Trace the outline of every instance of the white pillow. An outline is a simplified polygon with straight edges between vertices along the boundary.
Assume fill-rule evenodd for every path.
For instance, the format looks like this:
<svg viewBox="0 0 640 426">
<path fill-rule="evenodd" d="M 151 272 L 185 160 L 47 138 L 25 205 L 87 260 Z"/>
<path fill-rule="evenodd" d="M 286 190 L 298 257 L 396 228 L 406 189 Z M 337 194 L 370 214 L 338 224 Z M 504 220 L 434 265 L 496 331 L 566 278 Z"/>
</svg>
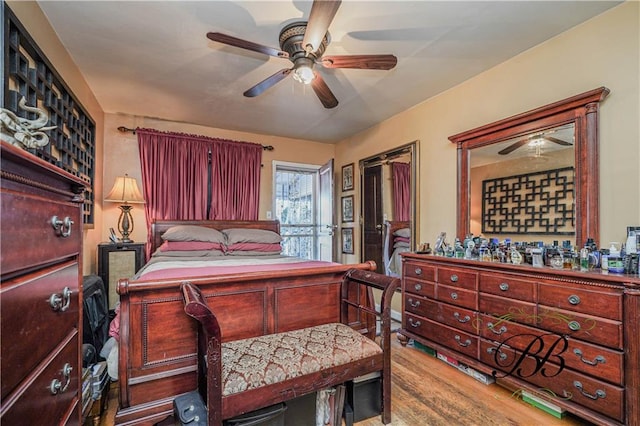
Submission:
<svg viewBox="0 0 640 426">
<path fill-rule="evenodd" d="M 262 229 L 238 228 L 232 228 L 230 229 L 226 229 L 222 231 L 226 236 L 226 244 L 230 246 L 237 243 L 265 243 L 270 244 L 279 243 L 282 241 L 282 237 L 275 232 Z"/>
<path fill-rule="evenodd" d="M 410 228 L 403 228 L 396 230 L 393 234 L 393 235 L 406 238 L 410 238 L 411 236 L 411 232 Z"/>
<path fill-rule="evenodd" d="M 226 240 L 225 235 L 221 232 L 215 229 L 201 226 L 191 225 L 180 225 L 169 228 L 161 237 L 164 241 L 197 241 L 219 243 L 225 244 Z"/>
</svg>

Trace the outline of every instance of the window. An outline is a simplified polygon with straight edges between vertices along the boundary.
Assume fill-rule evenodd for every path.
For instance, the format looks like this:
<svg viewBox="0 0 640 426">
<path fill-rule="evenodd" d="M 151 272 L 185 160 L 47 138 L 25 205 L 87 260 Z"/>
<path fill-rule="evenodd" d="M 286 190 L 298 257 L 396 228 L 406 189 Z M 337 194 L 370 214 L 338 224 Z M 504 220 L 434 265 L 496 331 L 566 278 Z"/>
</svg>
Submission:
<svg viewBox="0 0 640 426">
<path fill-rule="evenodd" d="M 313 260 L 331 260 L 331 242 L 327 243 L 327 236 L 331 241 L 332 235 L 332 229 L 321 223 L 327 212 L 320 212 L 320 206 L 327 210 L 325 203 L 321 204 L 320 175 L 325 166 L 320 166 L 279 162 L 274 162 L 274 203 L 275 219 L 279 220 L 283 242 L 283 254 Z M 330 212 L 332 216 L 332 204 L 328 202 Z"/>
</svg>

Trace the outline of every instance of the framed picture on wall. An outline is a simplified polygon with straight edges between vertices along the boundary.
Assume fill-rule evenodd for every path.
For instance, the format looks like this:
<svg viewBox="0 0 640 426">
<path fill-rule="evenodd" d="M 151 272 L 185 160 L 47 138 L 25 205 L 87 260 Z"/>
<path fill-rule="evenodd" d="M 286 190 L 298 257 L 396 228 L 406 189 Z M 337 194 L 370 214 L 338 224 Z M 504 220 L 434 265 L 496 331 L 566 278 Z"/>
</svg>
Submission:
<svg viewBox="0 0 640 426">
<path fill-rule="evenodd" d="M 342 228 L 342 254 L 354 254 L 353 235 L 353 228 Z"/>
<path fill-rule="evenodd" d="M 342 222 L 354 222 L 354 210 L 353 206 L 354 202 L 354 195 L 349 195 L 351 196 L 346 196 L 341 198 L 342 204 Z"/>
<path fill-rule="evenodd" d="M 346 191 L 353 190 L 354 186 L 353 180 L 354 170 L 354 163 L 349 164 L 342 167 L 342 191 Z"/>
</svg>

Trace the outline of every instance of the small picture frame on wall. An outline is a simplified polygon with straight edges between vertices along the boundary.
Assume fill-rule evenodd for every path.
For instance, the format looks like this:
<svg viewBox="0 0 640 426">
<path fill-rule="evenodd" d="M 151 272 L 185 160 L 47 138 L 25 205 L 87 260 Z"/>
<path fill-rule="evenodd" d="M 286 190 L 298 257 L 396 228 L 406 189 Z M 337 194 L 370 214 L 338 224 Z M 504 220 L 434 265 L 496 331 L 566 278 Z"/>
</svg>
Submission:
<svg viewBox="0 0 640 426">
<path fill-rule="evenodd" d="M 346 191 L 353 190 L 354 186 L 353 178 L 354 174 L 354 163 L 349 164 L 342 167 L 342 192 Z"/>
<path fill-rule="evenodd" d="M 342 203 L 342 222 L 354 222 L 354 210 L 353 206 L 354 202 L 354 195 L 349 195 L 351 196 L 346 196 L 341 198 Z"/>
<path fill-rule="evenodd" d="M 354 254 L 353 233 L 353 228 L 349 227 L 350 228 L 342 228 L 342 254 Z"/>
</svg>

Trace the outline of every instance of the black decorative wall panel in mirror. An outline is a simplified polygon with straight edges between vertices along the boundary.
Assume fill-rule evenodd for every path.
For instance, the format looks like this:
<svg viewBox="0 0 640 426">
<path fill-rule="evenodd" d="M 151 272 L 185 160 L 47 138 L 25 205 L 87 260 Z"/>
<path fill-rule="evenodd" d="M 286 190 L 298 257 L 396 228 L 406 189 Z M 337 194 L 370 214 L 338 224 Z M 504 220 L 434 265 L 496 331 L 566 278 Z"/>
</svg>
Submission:
<svg viewBox="0 0 640 426">
<path fill-rule="evenodd" d="M 49 115 L 49 122 L 46 126 L 57 126 L 57 128 L 46 132 L 49 136 L 50 143 L 39 149 L 28 149 L 32 153 L 89 183 L 89 188 L 85 193 L 85 201 L 83 211 L 83 221 L 86 225 L 94 223 L 94 194 L 93 189 L 95 153 L 95 123 L 73 94 L 9 8 L 5 3 L 3 26 L 3 53 L 4 57 L 3 88 L 3 107 L 14 112 L 19 116 L 31 119 L 36 118 L 36 114 L 19 109 L 18 104 L 23 96 L 28 106 L 34 106 L 47 111 Z"/>
<path fill-rule="evenodd" d="M 567 167 L 558 169 L 484 180 L 482 184 L 482 232 L 488 234 L 555 234 L 568 235 L 574 233 L 575 220 L 574 191 L 574 167 Z"/>
</svg>

